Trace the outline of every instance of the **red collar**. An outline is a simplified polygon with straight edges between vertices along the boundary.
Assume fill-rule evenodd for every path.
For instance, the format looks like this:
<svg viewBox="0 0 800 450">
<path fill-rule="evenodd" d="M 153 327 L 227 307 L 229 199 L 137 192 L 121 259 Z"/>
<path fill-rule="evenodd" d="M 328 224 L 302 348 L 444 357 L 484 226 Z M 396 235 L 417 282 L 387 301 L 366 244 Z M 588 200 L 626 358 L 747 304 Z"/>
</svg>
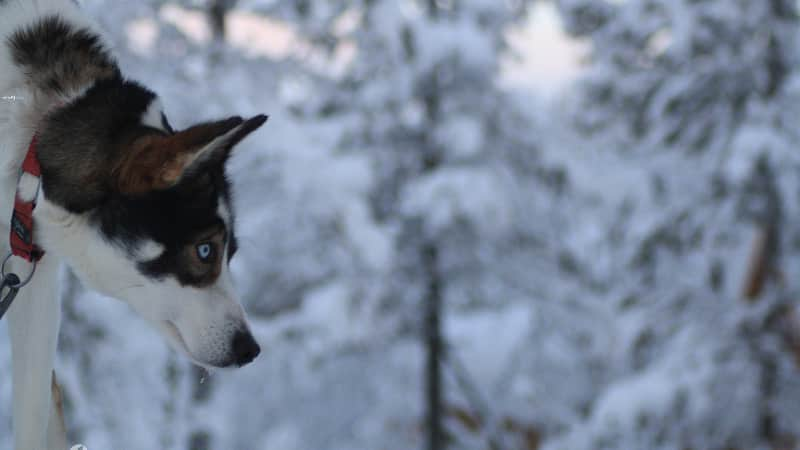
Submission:
<svg viewBox="0 0 800 450">
<path fill-rule="evenodd" d="M 10 243 L 12 254 L 33 263 L 38 262 L 44 254 L 44 251 L 33 243 L 33 211 L 36 206 L 36 199 L 38 195 L 38 190 L 41 185 L 41 170 L 36 151 L 37 145 L 37 139 L 35 135 L 30 144 L 21 168 L 20 175 L 15 196 L 14 209 L 11 220 Z M 20 199 L 20 182 L 25 174 L 36 178 L 38 182 L 37 191 L 33 198 L 27 201 Z"/>
</svg>

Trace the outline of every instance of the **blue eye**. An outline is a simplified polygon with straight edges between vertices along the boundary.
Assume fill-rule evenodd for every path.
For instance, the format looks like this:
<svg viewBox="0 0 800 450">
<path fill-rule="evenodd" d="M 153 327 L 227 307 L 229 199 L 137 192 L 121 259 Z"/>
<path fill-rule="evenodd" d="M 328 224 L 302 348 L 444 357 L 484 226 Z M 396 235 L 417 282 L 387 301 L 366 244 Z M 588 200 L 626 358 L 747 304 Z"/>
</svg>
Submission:
<svg viewBox="0 0 800 450">
<path fill-rule="evenodd" d="M 199 259 L 204 262 L 209 262 L 213 255 L 213 248 L 212 244 L 208 243 L 201 243 L 196 246 L 196 252 Z"/>
</svg>

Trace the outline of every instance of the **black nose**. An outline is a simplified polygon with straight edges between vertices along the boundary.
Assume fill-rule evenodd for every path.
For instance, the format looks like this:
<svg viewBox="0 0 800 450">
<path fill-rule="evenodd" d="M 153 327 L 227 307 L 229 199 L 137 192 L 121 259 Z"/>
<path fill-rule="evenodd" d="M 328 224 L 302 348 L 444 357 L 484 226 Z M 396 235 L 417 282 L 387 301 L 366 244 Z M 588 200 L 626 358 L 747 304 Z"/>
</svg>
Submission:
<svg viewBox="0 0 800 450">
<path fill-rule="evenodd" d="M 260 347 L 249 332 L 245 331 L 237 331 L 233 338 L 232 344 L 232 348 L 234 356 L 234 361 L 237 366 L 241 367 L 249 363 L 255 359 L 260 352 Z"/>
</svg>

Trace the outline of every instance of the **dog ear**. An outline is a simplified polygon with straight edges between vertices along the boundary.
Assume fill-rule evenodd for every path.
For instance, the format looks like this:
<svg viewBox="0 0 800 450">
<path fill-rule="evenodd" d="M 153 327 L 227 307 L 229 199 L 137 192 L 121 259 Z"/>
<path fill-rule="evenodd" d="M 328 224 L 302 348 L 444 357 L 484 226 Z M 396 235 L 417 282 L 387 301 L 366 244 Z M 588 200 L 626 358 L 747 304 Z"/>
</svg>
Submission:
<svg viewBox="0 0 800 450">
<path fill-rule="evenodd" d="M 115 166 L 112 172 L 119 191 L 124 194 L 141 194 L 155 190 L 167 189 L 175 185 L 185 176 L 195 173 L 210 164 L 223 163 L 229 156 L 233 147 L 248 135 L 265 123 L 268 117 L 264 115 L 259 115 L 247 120 L 237 116 L 225 120 L 197 125 L 169 136 L 149 134 L 134 140 L 132 144 L 123 152 L 123 156 Z"/>
</svg>

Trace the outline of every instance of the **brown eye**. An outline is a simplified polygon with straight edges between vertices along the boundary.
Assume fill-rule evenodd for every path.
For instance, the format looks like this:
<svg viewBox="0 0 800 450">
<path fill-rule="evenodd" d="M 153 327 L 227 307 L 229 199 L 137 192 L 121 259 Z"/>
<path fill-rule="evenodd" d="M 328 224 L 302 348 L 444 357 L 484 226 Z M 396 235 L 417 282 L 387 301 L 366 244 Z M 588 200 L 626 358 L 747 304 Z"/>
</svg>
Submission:
<svg viewBox="0 0 800 450">
<path fill-rule="evenodd" d="M 209 263 L 214 260 L 216 250 L 213 243 L 205 242 L 199 244 L 195 246 L 196 253 L 201 262 Z"/>
</svg>

